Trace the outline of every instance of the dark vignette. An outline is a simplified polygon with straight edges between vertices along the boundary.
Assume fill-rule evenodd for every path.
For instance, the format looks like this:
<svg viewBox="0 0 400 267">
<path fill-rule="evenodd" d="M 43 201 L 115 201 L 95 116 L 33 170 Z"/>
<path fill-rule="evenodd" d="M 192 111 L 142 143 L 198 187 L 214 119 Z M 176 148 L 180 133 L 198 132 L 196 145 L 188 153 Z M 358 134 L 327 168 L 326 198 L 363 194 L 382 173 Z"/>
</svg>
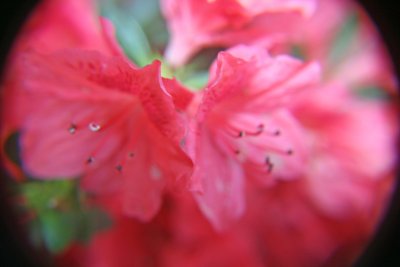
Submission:
<svg viewBox="0 0 400 267">
<path fill-rule="evenodd" d="M 11 193 L 7 188 L 7 177 L 3 168 L 1 168 L 0 191 L 0 265 L 6 267 L 45 267 L 49 266 L 49 262 L 45 259 L 45 255 L 40 252 L 33 251 L 27 242 L 26 231 L 22 227 L 15 219 L 16 212 L 12 207 L 9 197 Z M 385 219 L 379 229 L 377 234 L 355 265 L 355 267 L 396 267 L 400 266 L 400 185 L 398 183 Z M 400 77 L 400 30 L 400 19 L 397 8 L 391 4 L 392 1 L 387 0 L 383 1 L 373 0 L 359 0 L 377 25 L 391 56 L 398 77 Z M 14 0 L 2 2 L 0 6 L 0 69 L 2 74 L 12 42 L 29 13 L 39 1 L 37 0 Z M 397 174 L 398 182 L 400 178 L 399 173 Z"/>
<path fill-rule="evenodd" d="M 400 267 L 400 178 L 399 157 L 397 160 L 397 173 L 396 177 L 397 181 L 396 189 L 386 215 L 383 222 L 379 228 L 375 237 L 369 245 L 355 265 L 355 267 Z M 385 0 L 386 1 L 370 0 L 359 0 L 370 16 L 376 24 L 390 54 L 398 79 L 400 79 L 400 19 L 398 9 L 393 5 L 393 1 Z M 400 139 L 398 136 L 397 141 L 397 151 L 399 156 Z"/>
<path fill-rule="evenodd" d="M 9 186 L 11 179 L 7 174 L 0 162 L 0 164 L 0 256 L 0 266 L 9 267 L 48 267 L 49 263 L 48 259 L 43 252 L 33 250 L 28 241 L 27 234 L 27 230 L 17 218 L 17 211 L 14 207 L 11 196 L 13 195 L 12 188 Z M 0 5 L 0 83 L 1 83 L 4 69 L 6 65 L 7 57 L 13 41 L 30 12 L 39 1 L 35 0 L 14 0 L 10 1 L 2 1 Z M 2 123 L 0 120 L 0 128 Z"/>
</svg>

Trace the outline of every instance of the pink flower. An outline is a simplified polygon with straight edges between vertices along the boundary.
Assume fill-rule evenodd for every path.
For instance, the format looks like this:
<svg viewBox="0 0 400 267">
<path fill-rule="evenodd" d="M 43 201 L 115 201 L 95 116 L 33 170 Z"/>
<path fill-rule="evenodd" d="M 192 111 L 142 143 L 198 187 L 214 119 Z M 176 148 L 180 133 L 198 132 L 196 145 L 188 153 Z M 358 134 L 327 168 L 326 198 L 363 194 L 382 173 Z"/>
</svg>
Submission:
<svg viewBox="0 0 400 267">
<path fill-rule="evenodd" d="M 43 0 L 36 8 L 30 16 L 16 40 L 12 49 L 8 57 L 8 64 L 6 70 L 3 74 L 2 87 L 3 90 L 1 102 L 2 124 L 0 138 L 1 144 L 4 144 L 9 135 L 19 127 L 21 123 L 21 118 L 26 114 L 14 111 L 14 107 L 19 104 L 13 101 L 19 99 L 18 90 L 13 87 L 16 81 L 23 79 L 17 75 L 18 71 L 15 66 L 19 54 L 29 50 L 39 51 L 42 53 L 50 53 L 64 49 L 75 48 L 94 50 L 98 51 L 106 55 L 122 55 L 122 51 L 114 38 L 114 30 L 110 22 L 104 19 L 100 19 L 96 11 L 95 0 L 72 0 L 68 1 L 50 0 Z M 2 159 L 8 170 L 17 178 L 21 178 L 22 174 L 6 157 L 2 148 Z"/>
<path fill-rule="evenodd" d="M 169 45 L 166 52 L 166 57 L 169 63 L 176 66 L 184 64 L 187 60 L 202 48 L 213 46 L 232 46 L 238 44 L 247 44 L 256 40 L 262 39 L 267 43 L 273 43 L 281 40 L 285 36 L 285 32 L 301 20 L 303 15 L 309 16 L 313 13 L 315 6 L 315 0 L 286 0 L 282 1 L 238 0 L 191 0 L 187 1 L 181 0 L 163 0 L 161 3 L 163 12 L 166 18 L 171 38 Z"/>
<path fill-rule="evenodd" d="M 242 216 L 231 222 L 223 232 L 215 230 L 215 222 L 212 226 L 196 204 L 204 205 L 204 201 L 185 192 L 179 195 L 168 195 L 161 211 L 150 224 L 140 224 L 120 214 L 111 197 L 98 204 L 106 207 L 116 220 L 115 227 L 97 235 L 87 247 L 76 247 L 61 256 L 60 260 L 74 266 L 80 263 L 86 267 L 109 266 L 142 266 L 145 261 L 161 267 L 184 266 L 200 267 L 205 266 L 253 267 L 270 266 L 318 267 L 323 266 L 350 266 L 365 248 L 366 242 L 374 232 L 388 201 L 394 183 L 393 174 L 396 152 L 395 147 L 396 121 L 395 114 L 386 103 L 380 102 L 363 101 L 352 96 L 349 90 L 337 84 L 315 86 L 298 92 L 294 100 L 287 106 L 287 110 L 301 131 L 303 155 L 301 171 L 297 172 L 297 179 L 286 180 L 279 176 L 278 170 L 273 169 L 270 176 L 276 175 L 274 183 L 261 185 L 259 181 L 248 179 L 242 187 L 247 204 Z M 220 158 L 226 157 L 225 162 L 229 160 L 229 153 L 220 152 L 225 143 L 218 142 L 220 136 L 214 135 L 214 146 L 207 159 L 212 164 L 209 169 L 217 168 L 224 174 L 224 168 L 234 166 L 234 158 L 231 165 L 224 165 Z M 232 77 L 221 71 L 222 60 L 237 60 L 239 52 L 260 52 L 247 48 L 242 50 L 236 49 L 220 54 L 214 69 L 214 82 L 225 82 Z M 236 98 L 234 87 L 233 92 L 214 91 L 214 105 L 206 106 L 198 114 L 206 113 L 204 119 L 224 107 L 221 103 Z M 270 58 L 264 54 L 259 58 L 242 56 L 242 65 L 259 60 L 273 66 L 283 58 Z M 227 203 L 231 201 L 228 195 L 216 199 L 213 205 L 219 207 L 220 202 Z M 242 94 L 242 105 L 246 108 L 246 97 L 250 97 L 250 90 L 244 90 L 247 94 Z M 211 98 L 211 92 L 205 91 L 202 104 Z M 224 129 L 225 124 L 221 122 L 219 129 Z M 209 175 L 210 180 L 219 176 Z M 257 75 L 253 68 L 250 73 Z M 253 170 L 242 172 L 250 174 Z M 206 118 L 200 123 L 205 125 Z M 213 154 L 223 155 L 216 158 Z M 224 65 L 226 72 L 229 65 Z M 240 78 L 231 83 L 237 83 Z M 297 155 L 297 149 L 292 156 Z M 207 197 L 206 186 L 204 192 Z"/>
<path fill-rule="evenodd" d="M 291 53 L 294 47 L 299 50 L 303 57 L 307 60 L 318 60 L 322 67 L 324 79 L 340 81 L 346 86 L 355 87 L 373 85 L 377 85 L 395 91 L 396 85 L 395 79 L 392 74 L 393 72 L 389 57 L 383 46 L 382 41 L 377 31 L 376 27 L 363 9 L 352 1 L 339 0 L 335 1 L 319 1 L 315 12 L 306 20 L 300 21 L 293 26 L 287 34 L 287 40 L 274 47 L 273 53 Z"/>
<path fill-rule="evenodd" d="M 393 111 L 387 102 L 361 100 L 353 95 L 350 86 L 364 80 L 365 75 L 371 75 L 371 81 L 391 82 L 383 57 L 372 53 L 378 46 L 351 55 L 356 63 L 347 62 L 333 73 L 326 56 L 332 31 L 344 17 L 345 2 L 318 2 L 319 13 L 312 16 L 316 0 L 181 0 L 162 0 L 162 6 L 172 37 L 166 52 L 168 62 L 175 66 L 181 65 L 202 48 L 213 46 L 228 47 L 242 42 L 253 46 L 239 45 L 220 53 L 210 68 L 210 79 L 204 90 L 195 94 L 188 91 L 178 81 L 161 77 L 160 62 L 156 61 L 142 68 L 135 67 L 125 59 L 113 38 L 113 30 L 109 22 L 98 20 L 92 0 L 72 0 L 68 1 L 46 0 L 31 17 L 11 57 L 5 85 L 6 131 L 2 131 L 2 146 L 12 130 L 18 130 L 22 168 L 27 175 L 39 179 L 78 179 L 93 203 L 107 211 L 115 223 L 109 228 L 97 233 L 86 246 L 76 244 L 60 256 L 59 266 L 95 267 L 170 266 L 202 267 L 207 266 L 232 267 L 293 266 L 297 267 L 350 266 L 374 231 L 383 212 L 394 183 L 393 174 L 396 159 L 395 142 L 398 125 Z M 322 65 L 284 55 L 274 56 L 277 51 L 288 51 L 296 44 L 307 46 L 308 59 L 319 59 Z M 367 29 L 355 42 L 375 40 Z M 320 66 L 324 67 L 325 81 L 320 81 Z M 362 63 L 356 72 L 348 71 Z M 176 187 L 189 189 L 176 193 Z"/>
<path fill-rule="evenodd" d="M 196 198 L 204 214 L 217 229 L 223 229 L 233 220 L 241 216 L 245 209 L 245 196 L 246 178 L 255 180 L 262 184 L 273 184 L 276 180 L 289 180 L 295 178 L 302 171 L 304 154 L 302 142 L 302 133 L 298 123 L 288 111 L 287 106 L 299 91 L 304 90 L 318 80 L 319 68 L 315 63 L 305 64 L 288 56 L 271 57 L 260 48 L 240 46 L 225 52 L 221 52 L 211 69 L 210 81 L 203 94 L 191 133 L 187 140 L 189 153 L 195 164 L 192 180 L 194 190 L 198 190 Z"/>
<path fill-rule="evenodd" d="M 42 55 L 35 53 L 22 54 L 18 65 L 19 77 L 25 78 L 16 82 L 14 89 L 19 91 L 13 111 L 21 114 L 22 121 L 20 130 L 21 136 L 20 142 L 23 167 L 28 174 L 41 179 L 68 179 L 82 176 L 82 186 L 87 190 L 102 193 L 120 190 L 124 210 L 129 214 L 145 221 L 151 219 L 159 209 L 163 192 L 166 187 L 180 181 L 185 181 L 191 173 L 191 162 L 179 147 L 185 133 L 183 122 L 177 114 L 171 95 L 167 91 L 160 76 L 160 63 L 156 62 L 142 69 L 135 68 L 123 59 L 115 57 L 110 58 L 95 52 L 79 50 L 70 50 L 48 55 Z"/>
<path fill-rule="evenodd" d="M 245 217 L 245 223 L 255 230 L 259 246 L 263 247 L 269 266 L 349 266 L 366 246 L 366 241 L 373 234 L 389 200 L 394 183 L 394 170 L 396 158 L 395 140 L 397 125 L 394 112 L 387 103 L 381 102 L 362 101 L 353 96 L 348 89 L 336 84 L 317 86 L 299 95 L 290 110 L 305 132 L 302 140 L 307 152 L 303 162 L 304 168 L 298 180 L 277 183 L 272 187 L 261 188 L 256 184 L 248 184 L 248 211 Z"/>
<path fill-rule="evenodd" d="M 354 96 L 349 89 L 337 84 L 331 84 L 324 86 L 320 86 L 298 98 L 297 102 L 292 111 L 295 117 L 307 131 L 307 135 L 303 142 L 307 145 L 308 157 L 304 163 L 307 167 L 304 173 L 304 185 L 313 200 L 315 206 L 327 215 L 337 217 L 348 216 L 356 210 L 365 212 L 374 207 L 374 198 L 381 193 L 379 187 L 375 188 L 376 184 L 385 183 L 390 183 L 396 159 L 395 141 L 397 132 L 397 125 L 394 110 L 386 102 L 361 100 Z"/>
<path fill-rule="evenodd" d="M 129 267 L 152 266 L 163 266 L 161 254 L 163 250 L 168 243 L 170 234 L 169 223 L 170 214 L 167 207 L 171 202 L 169 197 L 165 199 L 163 207 L 153 220 L 146 223 L 140 222 L 132 218 L 120 213 L 118 196 L 114 195 L 108 195 L 96 199 L 97 204 L 108 211 L 113 221 L 112 227 L 96 234 L 87 245 L 79 244 L 75 244 L 58 256 L 56 266 L 61 267 L 73 266 L 78 267 Z"/>
<path fill-rule="evenodd" d="M 365 245 L 365 241 L 371 234 L 386 200 L 384 196 L 390 187 L 382 180 L 375 182 L 373 190 L 378 193 L 371 195 L 373 202 L 369 209 L 356 209 L 345 217 L 327 216 L 316 209 L 315 203 L 304 188 L 302 178 L 294 181 L 279 183 L 272 187 L 260 187 L 250 182 L 246 188 L 248 205 L 244 215 L 223 232 L 216 232 L 198 208 L 193 198 L 186 192 L 180 195 L 168 195 L 160 212 L 151 222 L 144 224 L 138 222 L 119 213 L 117 203 L 110 197 L 104 198 L 99 204 L 107 209 L 113 217 L 114 222 L 113 227 L 97 234 L 87 246 L 77 245 L 59 256 L 59 266 L 109 267 L 142 266 L 147 263 L 162 267 L 183 266 L 199 267 L 204 266 L 227 266 L 232 267 L 247 266 L 251 267 L 274 266 L 318 267 L 323 266 L 350 266 Z M 319 189 L 324 190 L 329 189 L 328 185 Z"/>
<path fill-rule="evenodd" d="M 25 24 L 16 41 L 14 50 L 21 50 L 32 49 L 49 53 L 65 48 L 78 48 L 96 50 L 108 55 L 112 55 L 119 54 L 121 51 L 114 37 L 114 30 L 110 22 L 98 16 L 96 0 L 72 0 L 68 1 L 50 0 L 43 0 L 36 8 Z"/>
</svg>

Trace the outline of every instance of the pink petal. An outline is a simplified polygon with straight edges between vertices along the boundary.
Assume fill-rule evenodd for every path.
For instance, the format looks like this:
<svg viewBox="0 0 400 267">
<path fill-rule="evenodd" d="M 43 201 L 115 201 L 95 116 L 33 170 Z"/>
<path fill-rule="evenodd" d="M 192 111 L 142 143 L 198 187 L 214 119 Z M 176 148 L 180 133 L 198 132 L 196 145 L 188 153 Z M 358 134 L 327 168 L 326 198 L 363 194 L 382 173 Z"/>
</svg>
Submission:
<svg viewBox="0 0 400 267">
<path fill-rule="evenodd" d="M 218 231 L 222 231 L 236 219 L 242 215 L 245 209 L 244 184 L 244 180 L 243 172 L 238 164 L 226 154 L 215 149 L 216 145 L 213 141 L 213 137 L 207 132 L 203 132 L 199 137 L 196 155 L 197 160 L 192 180 L 200 182 L 201 192 L 195 193 L 195 197 L 203 213 Z"/>
<path fill-rule="evenodd" d="M 178 66 L 183 64 L 202 48 L 213 46 L 232 46 L 242 43 L 250 43 L 260 39 L 267 39 L 272 43 L 276 42 L 279 38 L 289 32 L 292 24 L 301 21 L 302 15 L 310 16 L 314 11 L 316 4 L 314 0 L 261 1 L 263 0 L 241 1 L 218 0 L 214 1 L 200 1 L 192 0 L 188 1 L 174 0 L 165 0 L 161 2 L 162 10 L 167 20 L 168 27 L 171 35 L 171 39 L 166 51 L 166 57 L 169 63 L 175 66 Z M 273 20 L 269 20 L 269 17 L 278 17 L 282 15 L 285 18 L 281 24 L 275 24 Z M 288 13 L 295 13 L 294 18 L 286 17 Z"/>
<path fill-rule="evenodd" d="M 39 51 L 53 52 L 60 49 L 77 47 L 96 50 L 109 55 L 114 55 L 120 51 L 116 46 L 116 42 L 111 40 L 115 37 L 110 34 L 112 31 L 110 25 L 105 24 L 103 29 L 97 10 L 95 0 L 72 0 L 68 1 L 46 0 L 39 4 L 25 25 L 16 43 L 16 50 L 25 50 L 29 47 Z"/>
<path fill-rule="evenodd" d="M 14 89 L 20 93 L 15 110 L 21 113 L 22 128 L 21 145 L 24 168 L 30 174 L 41 179 L 57 179 L 83 177 L 82 186 L 87 190 L 98 193 L 120 191 L 123 197 L 122 204 L 127 213 L 145 221 L 151 219 L 160 208 L 163 191 L 167 185 L 179 184 L 183 187 L 192 171 L 192 163 L 178 145 L 184 134 L 183 122 L 176 113 L 172 98 L 166 91 L 161 82 L 159 61 L 141 69 L 134 68 L 123 59 L 103 57 L 100 53 L 75 50 L 45 56 L 34 53 L 28 53 L 21 57 L 19 68 L 22 79 Z M 30 104 L 26 109 L 19 110 L 21 103 Z"/>
<path fill-rule="evenodd" d="M 306 154 L 302 139 L 304 135 L 302 127 L 290 113 L 289 108 L 295 99 L 295 95 L 307 90 L 319 80 L 319 66 L 315 63 L 303 63 L 288 56 L 270 57 L 265 50 L 252 46 L 238 46 L 225 52 L 221 52 L 211 68 L 210 82 L 205 89 L 188 140 L 188 151 L 195 163 L 195 170 L 192 179 L 192 188 L 203 193 L 196 196 L 202 211 L 215 227 L 220 230 L 226 228 L 229 223 L 242 215 L 244 208 L 245 172 L 246 178 L 258 181 L 262 185 L 272 185 L 275 181 L 296 179 L 302 176 Z"/>
<path fill-rule="evenodd" d="M 163 78 L 163 83 L 165 87 L 168 92 L 172 97 L 175 105 L 177 109 L 182 111 L 187 109 L 194 97 L 194 93 L 190 91 L 181 84 L 180 84 L 178 80 L 174 79 L 171 79 Z"/>
<path fill-rule="evenodd" d="M 378 188 L 374 191 L 374 186 L 380 182 L 390 178 L 390 174 L 395 165 L 396 155 L 394 142 L 397 131 L 392 109 L 383 103 L 362 100 L 355 98 L 346 88 L 333 84 L 323 87 L 319 87 L 309 92 L 312 96 L 306 94 L 299 99 L 300 103 L 294 110 L 294 114 L 304 126 L 309 133 L 310 139 L 306 140 L 310 153 L 306 163 L 308 167 L 305 182 L 311 196 L 320 210 L 325 213 L 335 217 L 349 216 L 355 210 L 368 210 L 373 204 Z"/>
</svg>

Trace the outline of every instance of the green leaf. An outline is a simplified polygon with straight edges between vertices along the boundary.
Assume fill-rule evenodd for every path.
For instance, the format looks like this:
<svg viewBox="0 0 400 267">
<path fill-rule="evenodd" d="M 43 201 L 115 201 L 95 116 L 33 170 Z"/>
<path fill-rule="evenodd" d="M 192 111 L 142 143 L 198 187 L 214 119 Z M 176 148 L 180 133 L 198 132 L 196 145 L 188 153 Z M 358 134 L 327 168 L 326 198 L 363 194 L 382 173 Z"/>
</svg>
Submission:
<svg viewBox="0 0 400 267">
<path fill-rule="evenodd" d="M 104 230 L 112 226 L 112 222 L 109 216 L 103 211 L 99 209 L 94 208 L 89 210 L 81 211 L 80 217 L 81 215 L 81 223 L 79 229 L 77 233 L 76 239 L 85 243 L 89 242 L 91 237 L 97 232 Z"/>
<path fill-rule="evenodd" d="M 29 227 L 29 237 L 31 242 L 35 247 L 39 247 L 43 245 L 42 242 L 43 244 L 41 229 L 41 224 L 37 217 L 36 218 L 31 220 Z"/>
<path fill-rule="evenodd" d="M 110 1 L 104 0 L 100 2 L 101 14 L 112 21 L 116 31 L 117 38 L 126 55 L 137 65 L 141 67 L 150 64 L 157 56 L 157 50 L 164 49 L 168 38 L 167 31 L 159 10 L 158 1 L 153 0 L 141 1 L 143 0 L 127 1 L 120 0 Z"/>
<path fill-rule="evenodd" d="M 76 180 L 52 180 L 50 181 L 32 181 L 21 184 L 21 191 L 27 202 L 27 206 L 32 209 L 39 213 L 56 207 L 61 208 L 67 208 L 66 205 L 72 203 L 68 203 L 68 199 L 75 193 Z"/>
<path fill-rule="evenodd" d="M 196 73 L 195 73 L 188 77 L 184 80 L 181 82 L 191 89 L 195 90 L 199 90 L 203 88 L 207 83 L 209 78 L 209 74 L 208 71 L 200 71 Z"/>
<path fill-rule="evenodd" d="M 74 241 L 79 241 L 88 242 L 95 233 L 111 226 L 111 220 L 106 213 L 96 207 L 88 206 L 86 195 L 80 191 L 77 180 L 53 180 L 51 181 L 30 181 L 20 185 L 20 190 L 26 201 L 26 209 L 35 216 L 30 225 L 32 243 L 37 246 L 44 245 L 51 253 L 58 253 L 62 251 Z"/>
<path fill-rule="evenodd" d="M 111 20 L 115 26 L 117 38 L 126 55 L 135 63 L 139 66 L 144 66 L 148 64 L 152 61 L 152 52 L 146 36 L 143 31 L 141 27 L 133 17 L 111 5 L 103 7 L 103 15 Z"/>
<path fill-rule="evenodd" d="M 75 193 L 76 180 L 52 180 L 50 181 L 32 181 L 21 184 L 21 191 L 27 202 L 27 206 L 39 212 L 55 208 L 68 208 L 67 205 L 76 204 L 68 201 Z"/>
<path fill-rule="evenodd" d="M 41 226 L 42 233 L 45 246 L 50 251 L 55 253 L 60 252 L 66 248 L 76 236 L 78 221 L 74 213 L 68 212 L 56 212 L 48 212 L 41 214 L 40 218 L 39 218 Z"/>
<path fill-rule="evenodd" d="M 191 59 L 189 63 L 184 66 L 180 68 L 175 70 L 175 75 L 177 79 L 190 89 L 196 91 L 204 88 L 208 81 L 209 77 L 209 70 L 211 65 L 216 58 L 219 52 L 223 50 L 223 48 L 213 48 L 209 49 L 204 49 L 200 52 L 193 58 Z"/>
<path fill-rule="evenodd" d="M 349 47 L 354 40 L 356 36 L 359 29 L 359 19 L 357 13 L 350 13 L 346 18 L 343 23 L 334 36 L 331 48 L 328 57 L 328 61 L 330 66 L 334 66 L 344 59 L 346 55 L 349 51 Z"/>
<path fill-rule="evenodd" d="M 382 88 L 378 86 L 370 85 L 372 86 L 366 86 L 359 88 L 355 91 L 357 97 L 361 98 L 359 99 L 370 100 L 375 100 L 386 101 L 390 99 L 390 97 L 389 93 Z"/>
<path fill-rule="evenodd" d="M 160 7 L 160 0 L 117 0 L 121 8 L 128 11 L 131 17 L 132 15 L 142 28 L 148 39 L 152 49 L 159 52 L 163 50 L 167 43 L 169 37 L 168 32 L 166 28 L 166 22 L 161 14 Z"/>
</svg>

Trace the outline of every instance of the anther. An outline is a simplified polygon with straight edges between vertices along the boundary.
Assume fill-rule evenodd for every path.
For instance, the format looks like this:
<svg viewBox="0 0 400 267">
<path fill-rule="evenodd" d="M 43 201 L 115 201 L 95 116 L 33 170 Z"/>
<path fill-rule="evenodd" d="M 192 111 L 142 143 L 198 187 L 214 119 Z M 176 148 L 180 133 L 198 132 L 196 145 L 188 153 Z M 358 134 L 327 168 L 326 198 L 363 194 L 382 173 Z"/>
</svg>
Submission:
<svg viewBox="0 0 400 267">
<path fill-rule="evenodd" d="M 133 158 L 135 156 L 134 152 L 129 152 L 128 155 L 129 158 Z"/>
<path fill-rule="evenodd" d="M 89 157 L 86 162 L 88 164 L 90 164 L 94 162 L 94 157 Z"/>
<path fill-rule="evenodd" d="M 265 163 L 267 166 L 267 170 L 269 174 L 272 170 L 273 168 L 273 163 L 271 162 L 269 157 L 267 156 L 265 159 Z"/>
<path fill-rule="evenodd" d="M 286 154 L 291 155 L 294 153 L 292 149 L 288 149 L 286 152 Z"/>
<path fill-rule="evenodd" d="M 74 134 L 76 132 L 77 128 L 78 127 L 74 124 L 71 124 L 69 128 L 68 127 L 68 131 L 70 134 Z"/>
<path fill-rule="evenodd" d="M 247 131 L 240 131 L 238 134 L 238 138 L 243 137 L 247 135 L 252 136 L 257 136 L 261 134 L 264 130 L 264 124 L 260 124 L 257 126 L 257 130 L 253 132 Z"/>
<path fill-rule="evenodd" d="M 118 164 L 120 165 L 118 165 L 115 167 L 118 172 L 122 172 L 123 167 L 121 166 L 123 165 Z"/>
<path fill-rule="evenodd" d="M 92 132 L 96 132 L 100 130 L 101 128 L 102 127 L 98 124 L 93 122 L 88 125 L 89 130 L 94 131 Z"/>
<path fill-rule="evenodd" d="M 281 133 L 279 129 L 278 129 L 274 131 L 273 134 L 275 136 L 279 136 Z"/>
</svg>

